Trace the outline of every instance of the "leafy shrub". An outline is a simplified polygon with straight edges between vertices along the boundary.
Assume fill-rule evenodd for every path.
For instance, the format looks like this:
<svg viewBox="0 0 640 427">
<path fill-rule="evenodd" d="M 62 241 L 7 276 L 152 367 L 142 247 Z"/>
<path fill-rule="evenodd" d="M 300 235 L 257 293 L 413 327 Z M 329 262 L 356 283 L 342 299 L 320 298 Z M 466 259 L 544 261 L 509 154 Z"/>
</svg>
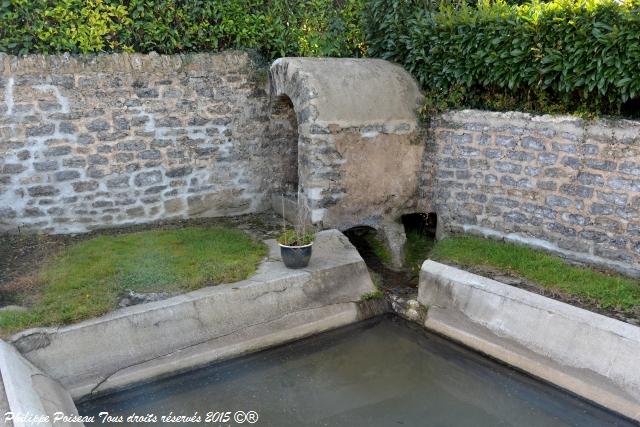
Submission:
<svg viewBox="0 0 640 427">
<path fill-rule="evenodd" d="M 502 110 L 513 109 L 547 112 L 578 112 L 637 115 L 632 106 L 640 96 L 640 0 L 556 0 L 546 3 L 508 4 L 501 0 L 480 0 L 474 7 L 462 2 L 434 4 L 427 0 L 372 0 L 366 9 L 364 28 L 369 54 L 400 62 L 418 79 L 427 92 L 427 112 L 462 106 Z"/>
<path fill-rule="evenodd" d="M 0 51 L 17 54 L 38 53 L 124 51 L 171 53 L 202 51 L 216 51 L 234 48 L 256 49 L 270 58 L 287 55 L 306 56 L 360 56 L 364 50 L 359 16 L 365 0 L 216 0 L 0 0 Z"/>
</svg>

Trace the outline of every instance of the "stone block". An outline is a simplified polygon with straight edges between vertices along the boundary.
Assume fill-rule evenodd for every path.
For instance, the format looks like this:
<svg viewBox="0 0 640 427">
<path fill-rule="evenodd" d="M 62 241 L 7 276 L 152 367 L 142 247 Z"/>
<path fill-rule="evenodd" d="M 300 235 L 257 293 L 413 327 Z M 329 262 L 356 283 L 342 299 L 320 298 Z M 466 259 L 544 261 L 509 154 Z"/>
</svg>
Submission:
<svg viewBox="0 0 640 427">
<path fill-rule="evenodd" d="M 55 157 L 67 155 L 71 153 L 72 151 L 72 147 L 70 146 L 54 146 L 44 150 L 44 156 L 49 157 Z"/>
<path fill-rule="evenodd" d="M 157 184 L 162 182 L 162 173 L 159 171 L 150 171 L 146 172 L 142 172 L 135 176 L 134 181 L 135 185 L 139 187 L 145 186 L 149 186 Z"/>
<path fill-rule="evenodd" d="M 98 182 L 94 181 L 78 181 L 71 184 L 75 192 L 84 192 L 95 191 L 98 187 L 99 186 Z"/>
<path fill-rule="evenodd" d="M 543 140 L 537 138 L 529 137 L 524 137 L 522 140 L 521 144 L 523 148 L 538 151 L 542 151 L 546 150 L 545 144 Z"/>
<path fill-rule="evenodd" d="M 80 174 L 78 171 L 72 170 L 66 170 L 64 171 L 60 171 L 55 173 L 55 177 L 56 181 L 60 182 L 72 180 L 80 178 Z"/>
<path fill-rule="evenodd" d="M 60 193 L 59 189 L 51 185 L 41 185 L 28 188 L 28 194 L 32 197 L 41 197 L 54 196 Z"/>
<path fill-rule="evenodd" d="M 27 126 L 25 134 L 27 137 L 39 137 L 53 135 L 55 131 L 55 125 L 51 123 L 47 123 L 34 126 Z"/>
</svg>

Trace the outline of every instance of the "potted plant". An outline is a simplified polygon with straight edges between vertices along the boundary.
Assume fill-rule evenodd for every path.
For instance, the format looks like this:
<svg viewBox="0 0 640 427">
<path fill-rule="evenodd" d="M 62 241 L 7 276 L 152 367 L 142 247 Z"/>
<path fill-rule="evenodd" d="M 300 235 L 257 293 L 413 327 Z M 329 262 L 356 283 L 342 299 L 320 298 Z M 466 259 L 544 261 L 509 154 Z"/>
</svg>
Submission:
<svg viewBox="0 0 640 427">
<path fill-rule="evenodd" d="M 299 230 L 291 229 L 286 229 L 277 240 L 280 247 L 281 257 L 286 267 L 294 269 L 303 268 L 308 265 L 312 252 L 312 247 L 314 238 L 314 234 L 310 232 L 300 232 Z"/>
<path fill-rule="evenodd" d="M 284 196 L 283 199 L 283 233 L 278 237 L 277 241 L 280 247 L 281 257 L 286 267 L 294 269 L 303 268 L 308 265 L 312 252 L 312 247 L 315 236 L 313 232 L 307 231 L 306 226 L 307 220 L 306 209 L 300 207 L 300 194 L 298 194 L 297 203 L 297 220 L 294 228 L 287 228 L 284 209 Z"/>
</svg>

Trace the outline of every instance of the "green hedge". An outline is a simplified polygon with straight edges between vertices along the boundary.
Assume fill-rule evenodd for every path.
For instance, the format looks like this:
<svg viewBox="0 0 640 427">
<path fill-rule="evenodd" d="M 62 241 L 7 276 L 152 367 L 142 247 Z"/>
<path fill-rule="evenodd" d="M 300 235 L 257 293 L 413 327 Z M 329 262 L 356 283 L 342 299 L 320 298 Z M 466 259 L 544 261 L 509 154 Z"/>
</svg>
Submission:
<svg viewBox="0 0 640 427">
<path fill-rule="evenodd" d="M 525 0 L 481 0 L 477 4 L 472 0 L 317 0 L 0 0 L 0 51 L 17 54 L 36 53 L 128 51 L 170 53 L 231 49 L 256 49 L 268 58 L 286 56 L 378 56 L 401 63 L 419 80 L 427 92 L 426 112 L 464 106 L 478 108 L 543 112 L 575 112 L 640 116 L 640 0 L 559 0 L 519 4 Z"/>
<path fill-rule="evenodd" d="M 640 0 L 630 0 L 619 2 L 612 0 L 557 0 L 546 3 L 529 3 L 518 6 L 499 1 L 482 0 L 476 5 L 444 3 L 437 6 L 426 0 L 372 0 L 366 9 L 365 32 L 369 54 L 399 62 L 412 72 L 429 93 L 427 111 L 463 106 L 503 110 L 514 109 L 542 112 L 579 112 L 603 114 L 622 114 L 636 116 L 640 114 Z"/>
<path fill-rule="evenodd" d="M 331 0 L 0 0 L 0 51 L 17 54 L 37 53 L 125 51 L 172 53 L 192 51 L 216 51 L 233 48 L 256 49 L 270 58 L 284 55 L 307 56 L 360 56 L 363 46 L 359 17 L 364 0 L 342 0 L 338 2 Z"/>
</svg>

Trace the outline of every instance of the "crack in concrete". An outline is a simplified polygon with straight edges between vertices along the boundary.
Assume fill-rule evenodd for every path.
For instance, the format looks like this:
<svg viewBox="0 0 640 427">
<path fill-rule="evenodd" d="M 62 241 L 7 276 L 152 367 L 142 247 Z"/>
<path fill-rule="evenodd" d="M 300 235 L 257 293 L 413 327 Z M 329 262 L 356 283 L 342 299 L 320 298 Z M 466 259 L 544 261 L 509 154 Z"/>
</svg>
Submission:
<svg viewBox="0 0 640 427">
<path fill-rule="evenodd" d="M 249 299 L 250 301 L 254 301 L 266 295 L 273 293 L 281 293 L 287 291 L 288 287 L 285 287 L 281 289 L 277 289 L 266 291 L 257 295 L 254 297 Z"/>
</svg>

